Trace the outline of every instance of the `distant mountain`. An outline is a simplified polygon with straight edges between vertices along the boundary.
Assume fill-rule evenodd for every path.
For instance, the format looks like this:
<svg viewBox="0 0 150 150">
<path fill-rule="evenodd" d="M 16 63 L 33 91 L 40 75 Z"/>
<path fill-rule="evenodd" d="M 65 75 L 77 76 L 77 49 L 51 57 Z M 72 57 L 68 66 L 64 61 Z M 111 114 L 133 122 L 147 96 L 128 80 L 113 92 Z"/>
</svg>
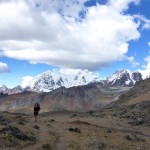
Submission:
<svg viewBox="0 0 150 150">
<path fill-rule="evenodd" d="M 5 93 L 9 93 L 9 88 L 7 88 L 4 84 L 1 88 L 0 86 L 0 93 L 7 94 Z"/>
<path fill-rule="evenodd" d="M 136 83 L 133 88 L 130 89 L 130 90 L 119 96 L 118 100 L 115 101 L 111 103 L 106 106 L 111 112 L 112 116 L 116 116 L 117 117 L 126 119 L 127 123 L 133 126 L 143 125 L 150 126 L 150 114 L 149 116 L 150 110 L 150 78 L 147 78 L 147 79 L 136 82 Z"/>
<path fill-rule="evenodd" d="M 4 85 L 1 87 L 0 88 L 0 93 L 5 94 L 11 95 L 12 94 L 21 93 L 26 91 L 30 91 L 32 89 L 28 88 L 23 88 L 19 85 L 13 88 L 9 88 Z"/>
<path fill-rule="evenodd" d="M 63 86 L 67 88 L 75 86 L 84 85 L 86 85 L 90 83 L 99 82 L 103 84 L 105 86 L 126 86 L 130 87 L 132 86 L 138 81 L 142 80 L 142 75 L 140 72 L 136 72 L 132 73 L 128 70 L 124 70 L 116 71 L 113 75 L 109 77 L 105 80 L 101 80 L 98 76 L 96 76 L 91 72 L 90 72 L 87 70 L 80 70 L 77 74 L 73 75 L 69 75 L 59 74 L 57 73 L 52 71 L 48 71 L 41 74 L 37 76 L 31 81 L 27 87 L 30 87 L 33 91 L 42 92 L 48 92 Z"/>
<path fill-rule="evenodd" d="M 29 87 L 34 91 L 41 92 L 48 92 L 63 86 L 67 88 L 75 86 L 84 85 L 86 85 L 91 82 L 100 82 L 100 79 L 91 72 L 90 72 L 87 70 L 80 70 L 77 74 L 69 75 L 62 74 L 51 71 L 48 71 L 41 74 L 37 76 L 26 86 Z"/>
<path fill-rule="evenodd" d="M 142 75 L 141 73 L 137 71 L 138 72 L 134 72 L 132 73 L 131 71 L 127 70 L 121 70 L 117 71 L 111 76 L 107 78 L 106 83 L 107 85 L 112 86 L 126 86 L 130 87 L 132 86 L 138 81 L 142 80 Z"/>
<path fill-rule="evenodd" d="M 113 103 L 113 106 L 122 105 L 130 105 L 143 102 L 144 101 L 149 101 L 150 93 L 150 78 L 147 78 L 147 79 L 136 82 L 136 83 L 133 88 L 132 88 L 127 92 L 119 97 L 119 99 Z"/>
<path fill-rule="evenodd" d="M 0 93 L 12 94 L 19 93 L 26 91 L 45 92 L 49 92 L 61 87 L 69 88 L 71 87 L 78 86 L 87 85 L 91 83 L 99 83 L 106 87 L 111 86 L 115 87 L 117 86 L 128 87 L 132 87 L 138 81 L 142 80 L 142 74 L 139 72 L 132 72 L 128 70 L 121 70 L 117 71 L 112 75 L 105 80 L 102 80 L 97 76 L 87 70 L 81 70 L 77 73 L 72 75 L 69 75 L 57 73 L 53 71 L 48 71 L 41 74 L 32 79 L 32 81 L 24 88 L 23 88 L 20 86 L 15 87 L 11 89 L 6 87 L 4 84 L 1 88 L 0 86 Z"/>
</svg>

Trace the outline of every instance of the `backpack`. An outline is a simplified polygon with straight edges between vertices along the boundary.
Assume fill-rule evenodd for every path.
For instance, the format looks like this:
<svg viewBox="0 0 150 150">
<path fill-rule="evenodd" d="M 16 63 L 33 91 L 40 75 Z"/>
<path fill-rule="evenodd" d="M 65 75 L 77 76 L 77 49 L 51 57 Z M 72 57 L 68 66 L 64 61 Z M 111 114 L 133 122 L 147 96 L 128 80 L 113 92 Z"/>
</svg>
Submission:
<svg viewBox="0 0 150 150">
<path fill-rule="evenodd" d="M 37 109 L 39 112 L 40 108 L 40 104 L 37 104 Z"/>
</svg>

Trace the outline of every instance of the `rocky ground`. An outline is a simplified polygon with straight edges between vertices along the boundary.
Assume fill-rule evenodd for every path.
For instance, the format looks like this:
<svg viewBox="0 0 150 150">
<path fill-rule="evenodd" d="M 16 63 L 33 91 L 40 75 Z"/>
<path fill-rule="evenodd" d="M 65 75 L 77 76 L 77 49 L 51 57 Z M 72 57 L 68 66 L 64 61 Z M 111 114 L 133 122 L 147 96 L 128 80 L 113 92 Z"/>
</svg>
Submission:
<svg viewBox="0 0 150 150">
<path fill-rule="evenodd" d="M 60 112 L 56 112 L 42 113 L 39 115 L 38 122 L 34 122 L 34 119 L 32 114 L 29 115 L 16 113 L 0 112 L 0 150 L 19 150 L 17 149 L 26 150 L 88 150 L 149 150 L 150 142 L 150 122 L 149 118 L 141 116 L 137 113 L 133 113 L 135 109 L 139 109 L 148 106 L 143 104 L 143 106 L 131 109 L 129 108 L 120 109 L 115 108 L 111 110 L 111 108 L 100 111 L 91 111 L 84 113 L 70 112 L 64 111 Z"/>
</svg>

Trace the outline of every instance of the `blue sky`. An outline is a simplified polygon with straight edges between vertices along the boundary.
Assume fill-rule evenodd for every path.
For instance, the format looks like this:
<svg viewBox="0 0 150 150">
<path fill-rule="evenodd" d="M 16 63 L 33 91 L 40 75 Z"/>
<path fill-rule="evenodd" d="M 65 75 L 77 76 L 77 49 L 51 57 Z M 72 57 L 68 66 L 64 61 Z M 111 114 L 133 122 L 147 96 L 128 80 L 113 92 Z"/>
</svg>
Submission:
<svg viewBox="0 0 150 150">
<path fill-rule="evenodd" d="M 128 69 L 132 71 L 140 70 L 145 76 L 150 74 L 150 8 L 149 10 L 150 0 L 71 0 L 73 1 L 67 0 L 44 0 L 8 0 L 6 1 L 0 1 L 0 18 L 1 22 L 0 27 L 0 87 L 4 84 L 9 87 L 13 87 L 22 83 L 24 77 L 29 76 L 33 77 L 48 70 L 59 69 L 88 69 L 96 73 L 99 73 L 102 78 L 110 75 L 118 69 Z"/>
</svg>

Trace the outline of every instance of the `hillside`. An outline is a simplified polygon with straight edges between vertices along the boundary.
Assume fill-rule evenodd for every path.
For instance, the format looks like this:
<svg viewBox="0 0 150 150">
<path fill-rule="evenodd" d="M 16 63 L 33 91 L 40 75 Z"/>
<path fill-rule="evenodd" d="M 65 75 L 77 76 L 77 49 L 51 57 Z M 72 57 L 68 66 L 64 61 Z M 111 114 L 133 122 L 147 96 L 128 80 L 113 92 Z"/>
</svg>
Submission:
<svg viewBox="0 0 150 150">
<path fill-rule="evenodd" d="M 131 150 L 140 149 L 149 150 L 150 140 L 150 131 L 148 126 L 143 126 L 141 125 L 137 127 L 128 125 L 125 120 L 116 118 L 117 117 L 111 116 L 107 111 L 101 112 L 83 112 L 85 113 L 73 112 L 63 111 L 59 112 L 39 113 L 38 122 L 34 122 L 34 118 L 33 115 L 29 114 L 16 113 L 0 112 L 0 150 L 5 150 L 3 149 L 12 150 L 58 150 L 99 150 L 120 149 L 125 150 L 129 149 Z"/>
<path fill-rule="evenodd" d="M 26 92 L 24 93 L 19 93 L 11 95 L 7 95 L 3 96 L 0 97 L 0 110 L 2 111 L 6 111 L 17 110 L 19 108 L 23 110 L 24 109 L 30 105 L 34 105 L 35 102 L 40 102 L 42 98 L 42 95 L 44 94 L 32 92 Z"/>
<path fill-rule="evenodd" d="M 136 83 L 134 87 L 127 92 L 120 96 L 118 100 L 107 105 L 107 107 L 111 112 L 114 116 L 128 120 L 128 123 L 132 125 L 140 125 L 142 124 L 148 126 L 150 125 L 150 114 L 149 116 L 150 110 L 150 78 L 143 80 Z"/>
<path fill-rule="evenodd" d="M 21 93 L 5 96 L 0 97 L 0 110 L 11 111 L 20 112 L 18 111 L 29 113 L 27 112 L 31 112 L 32 109 L 35 102 L 39 102 L 41 104 L 42 110 L 40 111 L 45 112 L 55 110 L 71 110 L 78 111 L 95 110 L 103 108 L 104 106 L 113 101 L 117 99 L 122 93 L 126 92 L 129 88 L 121 87 L 104 87 L 101 83 L 97 82 L 99 83 L 91 83 L 87 85 L 81 86 L 76 86 L 68 88 L 62 87 L 59 88 L 50 92 L 42 93 L 29 92 Z"/>
<path fill-rule="evenodd" d="M 114 101 L 114 105 L 130 105 L 138 103 L 145 101 L 146 101 L 150 100 L 150 78 L 147 79 L 143 80 L 142 80 L 136 83 L 134 87 L 132 88 L 127 92 L 120 96 L 118 100 L 115 103 Z"/>
</svg>

